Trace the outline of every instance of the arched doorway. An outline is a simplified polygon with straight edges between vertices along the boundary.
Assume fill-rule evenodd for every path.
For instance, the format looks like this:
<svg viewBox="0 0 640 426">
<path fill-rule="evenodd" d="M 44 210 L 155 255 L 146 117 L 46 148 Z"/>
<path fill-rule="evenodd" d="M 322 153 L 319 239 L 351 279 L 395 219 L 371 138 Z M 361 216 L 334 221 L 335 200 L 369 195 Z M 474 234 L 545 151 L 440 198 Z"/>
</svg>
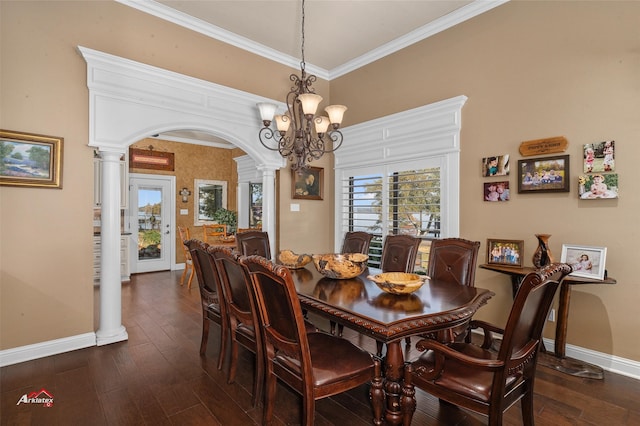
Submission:
<svg viewBox="0 0 640 426">
<path fill-rule="evenodd" d="M 100 150 L 103 164 L 101 177 L 102 207 L 100 302 L 100 325 L 96 334 L 98 346 L 124 340 L 129 337 L 121 321 L 120 245 L 120 175 L 119 160 L 131 144 L 150 135 L 172 130 L 188 129 L 206 132 L 226 140 L 242 149 L 255 161 L 258 169 L 262 171 L 263 197 L 263 228 L 275 239 L 275 171 L 286 165 L 284 159 L 274 152 L 262 149 L 255 141 L 260 124 L 254 104 L 267 100 L 258 96 L 82 47 L 78 47 L 87 64 L 87 83 L 89 90 L 89 145 Z"/>
</svg>

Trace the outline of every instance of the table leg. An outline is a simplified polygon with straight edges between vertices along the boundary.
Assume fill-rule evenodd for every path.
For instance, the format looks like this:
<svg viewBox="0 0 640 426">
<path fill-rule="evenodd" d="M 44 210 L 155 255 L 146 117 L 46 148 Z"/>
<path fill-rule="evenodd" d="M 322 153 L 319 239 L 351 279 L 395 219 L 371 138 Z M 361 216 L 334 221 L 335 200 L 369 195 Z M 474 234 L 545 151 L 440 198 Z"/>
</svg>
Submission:
<svg viewBox="0 0 640 426">
<path fill-rule="evenodd" d="M 386 343 L 387 351 L 385 359 L 385 378 L 384 387 L 386 398 L 386 407 L 385 418 L 386 424 L 393 425 L 410 425 L 416 405 L 415 392 L 412 392 L 414 386 L 409 383 L 404 387 L 403 384 L 405 366 L 400 339 L 392 342 Z"/>
<path fill-rule="evenodd" d="M 539 360 L 540 364 L 573 376 L 597 379 L 604 379 L 603 368 L 592 364 L 566 357 L 565 355 L 568 317 L 571 293 L 571 285 L 564 281 L 561 284 L 559 300 L 558 315 L 556 327 L 555 346 L 553 355 L 547 352 L 542 353 Z"/>
</svg>

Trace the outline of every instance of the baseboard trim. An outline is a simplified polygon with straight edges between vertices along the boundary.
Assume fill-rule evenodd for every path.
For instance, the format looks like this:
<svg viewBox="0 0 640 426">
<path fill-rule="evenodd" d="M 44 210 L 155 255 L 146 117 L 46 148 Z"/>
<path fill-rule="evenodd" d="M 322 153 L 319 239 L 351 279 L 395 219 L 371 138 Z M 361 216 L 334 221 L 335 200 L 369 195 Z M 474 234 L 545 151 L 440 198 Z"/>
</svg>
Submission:
<svg viewBox="0 0 640 426">
<path fill-rule="evenodd" d="M 11 365 L 23 362 L 41 358 L 88 347 L 96 346 L 96 334 L 93 332 L 82 334 L 24 346 L 0 351 L 0 367 Z"/>
<path fill-rule="evenodd" d="M 565 347 L 565 356 L 599 366 L 607 371 L 636 379 L 640 379 L 640 362 L 588 349 L 568 344 Z M 543 339 L 546 349 L 550 351 L 554 351 L 555 343 L 553 339 Z"/>
</svg>

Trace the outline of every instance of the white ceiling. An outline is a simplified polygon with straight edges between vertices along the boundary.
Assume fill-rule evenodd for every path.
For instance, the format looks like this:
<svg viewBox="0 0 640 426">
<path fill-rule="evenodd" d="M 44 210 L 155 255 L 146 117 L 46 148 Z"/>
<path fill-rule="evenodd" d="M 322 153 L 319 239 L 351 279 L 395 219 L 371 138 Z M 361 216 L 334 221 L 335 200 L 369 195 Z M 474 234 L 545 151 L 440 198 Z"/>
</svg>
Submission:
<svg viewBox="0 0 640 426">
<path fill-rule="evenodd" d="M 503 4 L 509 0 L 305 0 L 305 59 L 307 72 L 329 80 L 340 76 Z M 121 3 L 286 65 L 299 69 L 301 57 L 301 0 L 115 0 Z M 175 138 L 193 138 L 195 134 L 178 134 L 171 135 Z"/>
</svg>

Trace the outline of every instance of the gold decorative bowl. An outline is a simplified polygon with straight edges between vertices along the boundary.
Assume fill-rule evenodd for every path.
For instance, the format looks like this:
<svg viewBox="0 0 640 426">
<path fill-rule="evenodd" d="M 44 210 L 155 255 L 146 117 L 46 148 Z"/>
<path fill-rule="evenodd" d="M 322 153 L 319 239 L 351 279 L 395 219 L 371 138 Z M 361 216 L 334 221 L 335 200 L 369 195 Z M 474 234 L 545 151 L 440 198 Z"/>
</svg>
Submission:
<svg viewBox="0 0 640 426">
<path fill-rule="evenodd" d="M 375 275 L 369 275 L 368 278 L 377 284 L 380 289 L 388 293 L 395 294 L 409 294 L 414 292 L 420 288 L 429 277 L 411 273 L 395 272 L 388 272 Z"/>
<path fill-rule="evenodd" d="M 368 255 L 357 253 L 348 253 L 344 254 L 319 254 L 313 255 L 314 264 L 317 270 L 323 275 L 328 278 L 335 279 L 349 279 L 354 278 L 361 274 L 367 267 Z"/>
<path fill-rule="evenodd" d="M 307 254 L 297 254 L 289 250 L 281 250 L 278 256 L 278 259 L 280 263 L 288 268 L 293 269 L 298 269 L 302 268 L 312 260 L 311 256 Z"/>
</svg>

